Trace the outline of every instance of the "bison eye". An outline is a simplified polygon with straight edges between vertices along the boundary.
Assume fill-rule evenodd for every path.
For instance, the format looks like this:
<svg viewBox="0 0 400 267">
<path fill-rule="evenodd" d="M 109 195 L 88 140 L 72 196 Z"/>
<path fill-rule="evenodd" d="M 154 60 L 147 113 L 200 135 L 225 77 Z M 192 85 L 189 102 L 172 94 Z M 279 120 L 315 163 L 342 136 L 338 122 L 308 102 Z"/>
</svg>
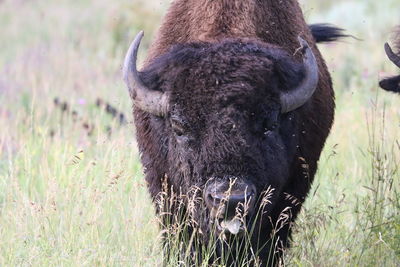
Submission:
<svg viewBox="0 0 400 267">
<path fill-rule="evenodd" d="M 278 126 L 278 122 L 276 121 L 270 122 L 272 121 L 266 120 L 265 120 L 263 125 L 264 131 L 274 131 Z"/>
<path fill-rule="evenodd" d="M 269 112 L 268 117 L 264 119 L 263 124 L 264 131 L 273 131 L 277 128 L 279 127 L 279 112 Z"/>
<path fill-rule="evenodd" d="M 178 125 L 173 125 L 173 129 L 175 134 L 178 136 L 183 136 L 184 134 L 184 129 Z"/>
<path fill-rule="evenodd" d="M 186 131 L 185 126 L 182 120 L 178 118 L 171 118 L 171 126 L 176 136 L 180 137 L 184 135 L 185 135 Z"/>
</svg>

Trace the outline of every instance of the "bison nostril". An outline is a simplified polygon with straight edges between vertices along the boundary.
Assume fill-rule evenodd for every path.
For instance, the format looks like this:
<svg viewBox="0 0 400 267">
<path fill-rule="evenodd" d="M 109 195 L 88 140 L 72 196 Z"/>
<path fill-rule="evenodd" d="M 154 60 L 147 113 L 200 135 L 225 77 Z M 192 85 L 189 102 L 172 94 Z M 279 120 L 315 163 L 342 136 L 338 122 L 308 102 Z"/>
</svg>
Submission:
<svg viewBox="0 0 400 267">
<path fill-rule="evenodd" d="M 255 190 L 253 189 L 251 189 L 246 192 L 246 194 L 247 192 L 246 197 L 247 202 L 250 198 L 254 198 L 255 196 Z"/>
<path fill-rule="evenodd" d="M 212 208 L 217 208 L 220 204 L 222 199 L 217 195 L 212 193 L 208 193 L 206 196 L 206 203 Z"/>
<path fill-rule="evenodd" d="M 246 183 L 242 181 L 234 180 L 236 181 L 231 183 L 223 182 L 213 182 L 208 185 L 205 190 L 204 199 L 205 203 L 210 210 L 211 217 L 216 218 L 232 218 L 238 215 L 241 216 L 246 215 L 253 210 L 253 207 L 255 203 L 256 193 L 255 187 L 251 184 Z"/>
<path fill-rule="evenodd" d="M 214 201 L 214 198 L 213 198 L 211 193 L 207 194 L 207 200 L 211 205 Z"/>
</svg>

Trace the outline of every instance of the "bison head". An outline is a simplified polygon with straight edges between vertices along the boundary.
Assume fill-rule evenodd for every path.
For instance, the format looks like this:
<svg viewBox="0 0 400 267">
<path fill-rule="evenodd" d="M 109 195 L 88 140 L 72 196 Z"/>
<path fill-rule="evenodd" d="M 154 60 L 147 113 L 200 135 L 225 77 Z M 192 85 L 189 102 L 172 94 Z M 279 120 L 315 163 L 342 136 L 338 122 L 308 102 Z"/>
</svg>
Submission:
<svg viewBox="0 0 400 267">
<path fill-rule="evenodd" d="M 299 124 L 293 111 L 306 104 L 315 91 L 318 81 L 318 69 L 316 60 L 309 46 L 303 39 L 299 38 L 303 60 L 297 60 L 282 49 L 255 40 L 245 39 L 230 39 L 217 43 L 190 43 L 177 45 L 164 54 L 153 60 L 143 71 L 139 72 L 136 66 L 137 53 L 143 33 L 140 33 L 133 42 L 126 56 L 124 67 L 124 77 L 136 108 L 150 114 L 152 131 L 157 132 L 159 139 L 157 143 L 168 165 L 165 171 L 173 187 L 186 194 L 194 187 L 200 188 L 203 206 L 196 209 L 200 223 L 210 230 L 210 223 L 215 226 L 218 233 L 224 232 L 236 234 L 243 228 L 243 221 L 236 218 L 238 212 L 250 220 L 262 204 L 261 198 L 266 189 L 270 189 L 268 204 L 263 207 L 263 214 L 270 215 L 284 187 L 290 182 L 291 169 L 299 143 Z"/>
<path fill-rule="evenodd" d="M 395 64 L 399 69 L 400 67 L 400 26 L 397 30 L 396 35 L 397 40 L 395 40 L 396 42 L 396 46 L 398 50 L 398 51 L 397 55 L 392 49 L 388 43 L 385 43 L 385 46 L 384 46 L 386 54 L 390 61 Z M 388 91 L 400 93 L 400 75 L 397 76 L 389 77 L 381 80 L 379 84 L 381 88 Z"/>
</svg>

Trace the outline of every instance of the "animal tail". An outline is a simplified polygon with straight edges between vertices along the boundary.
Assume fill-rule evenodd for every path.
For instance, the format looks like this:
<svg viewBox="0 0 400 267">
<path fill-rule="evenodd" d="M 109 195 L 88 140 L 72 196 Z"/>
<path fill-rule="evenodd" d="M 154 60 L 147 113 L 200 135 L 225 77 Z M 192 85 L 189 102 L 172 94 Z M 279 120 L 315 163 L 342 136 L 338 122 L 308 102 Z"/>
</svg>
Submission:
<svg viewBox="0 0 400 267">
<path fill-rule="evenodd" d="M 344 38 L 351 37 L 353 36 L 349 35 L 348 35 L 344 33 L 345 31 L 344 29 L 337 27 L 331 24 L 325 23 L 319 23 L 317 24 L 310 24 L 309 27 L 314 38 L 317 44 L 318 43 L 327 43 L 337 41 Z"/>
</svg>

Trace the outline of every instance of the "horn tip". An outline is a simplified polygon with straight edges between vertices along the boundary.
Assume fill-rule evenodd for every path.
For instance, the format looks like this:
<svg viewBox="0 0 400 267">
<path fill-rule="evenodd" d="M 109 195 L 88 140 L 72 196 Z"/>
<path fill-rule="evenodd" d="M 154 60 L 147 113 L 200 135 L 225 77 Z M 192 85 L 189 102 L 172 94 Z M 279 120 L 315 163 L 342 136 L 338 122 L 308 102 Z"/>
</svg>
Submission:
<svg viewBox="0 0 400 267">
<path fill-rule="evenodd" d="M 390 44 L 389 46 L 388 42 L 385 42 L 384 46 L 385 50 L 391 49 L 390 48 Z"/>
<path fill-rule="evenodd" d="M 140 36 L 141 39 L 144 35 L 144 30 L 141 30 L 138 34 L 138 38 Z"/>
<path fill-rule="evenodd" d="M 305 41 L 302 37 L 298 36 L 297 38 L 300 44 L 303 48 L 305 48 L 309 47 L 309 46 L 306 40 Z"/>
<path fill-rule="evenodd" d="M 144 35 L 144 31 L 142 29 L 136 36 L 133 41 L 131 46 L 134 46 L 132 47 L 137 48 L 139 45 Z"/>
<path fill-rule="evenodd" d="M 134 67 L 136 71 L 136 63 L 137 51 L 142 39 L 144 35 L 144 31 L 142 29 L 135 37 L 130 46 L 125 56 L 125 57 L 122 70 L 123 74 L 123 79 L 128 85 L 129 74 L 130 70 L 131 72 Z"/>
</svg>

